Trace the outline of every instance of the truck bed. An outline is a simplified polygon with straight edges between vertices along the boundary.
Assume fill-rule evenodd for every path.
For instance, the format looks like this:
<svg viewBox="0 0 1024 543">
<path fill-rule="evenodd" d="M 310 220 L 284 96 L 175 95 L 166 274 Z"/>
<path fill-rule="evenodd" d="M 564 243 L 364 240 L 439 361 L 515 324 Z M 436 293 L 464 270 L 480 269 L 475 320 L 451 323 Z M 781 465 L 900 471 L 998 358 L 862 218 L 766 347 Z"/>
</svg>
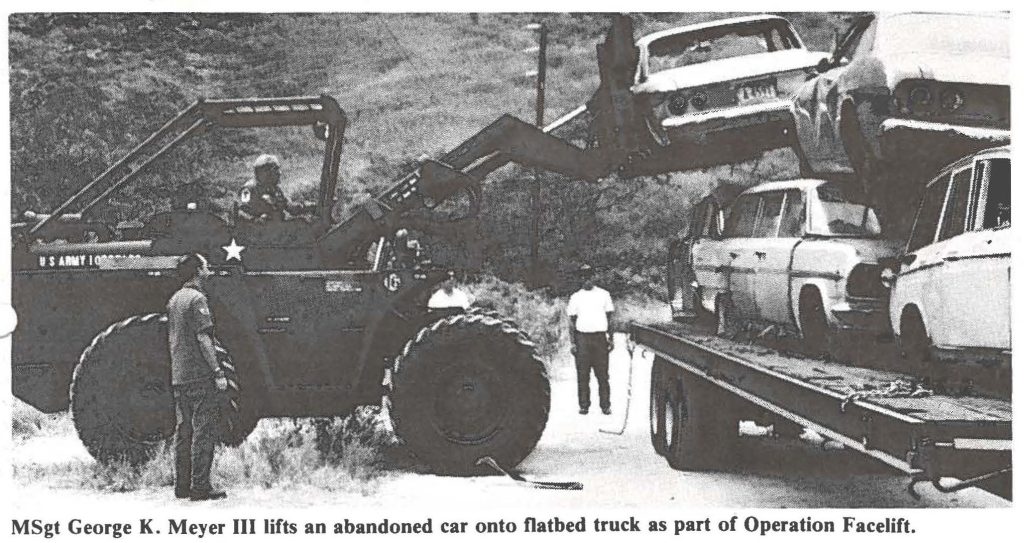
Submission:
<svg viewBox="0 0 1024 543">
<path fill-rule="evenodd" d="M 939 486 L 942 477 L 953 477 L 961 481 L 998 474 L 1008 482 L 1012 441 L 1012 405 L 1008 399 L 934 394 L 915 395 L 910 377 L 895 371 L 840 364 L 776 350 L 757 343 L 726 340 L 692 324 L 660 323 L 631 326 L 632 340 L 678 370 L 714 383 L 722 392 L 738 396 L 768 412 L 811 429 L 912 476 L 914 481 L 928 480 Z M 1004 490 L 995 492 L 1007 498 L 1012 495 L 1007 482 Z"/>
</svg>

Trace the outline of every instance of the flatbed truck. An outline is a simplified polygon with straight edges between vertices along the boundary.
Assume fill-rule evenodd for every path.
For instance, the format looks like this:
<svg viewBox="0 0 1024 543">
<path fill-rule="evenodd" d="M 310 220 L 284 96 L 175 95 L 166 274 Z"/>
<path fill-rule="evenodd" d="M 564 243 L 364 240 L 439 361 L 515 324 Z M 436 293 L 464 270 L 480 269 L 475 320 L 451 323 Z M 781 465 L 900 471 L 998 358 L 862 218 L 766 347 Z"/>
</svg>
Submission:
<svg viewBox="0 0 1024 543">
<path fill-rule="evenodd" d="M 630 340 L 653 355 L 650 397 L 651 440 L 655 450 L 675 469 L 693 471 L 727 469 L 738 466 L 737 446 L 739 421 L 748 420 L 790 430 L 809 429 L 834 442 L 876 460 L 909 478 L 908 490 L 916 496 L 915 485 L 928 481 L 941 491 L 950 492 L 975 486 L 1012 501 L 1012 411 L 1010 399 L 935 394 L 905 385 L 911 379 L 899 372 L 846 365 L 782 352 L 764 346 L 721 338 L 692 323 L 632 324 Z"/>
</svg>

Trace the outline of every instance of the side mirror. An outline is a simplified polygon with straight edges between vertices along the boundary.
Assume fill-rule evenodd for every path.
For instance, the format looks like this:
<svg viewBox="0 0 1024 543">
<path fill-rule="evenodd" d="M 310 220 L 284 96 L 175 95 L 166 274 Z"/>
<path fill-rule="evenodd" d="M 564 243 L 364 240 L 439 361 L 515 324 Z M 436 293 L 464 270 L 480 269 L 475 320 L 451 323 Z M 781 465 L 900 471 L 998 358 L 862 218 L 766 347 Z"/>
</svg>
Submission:
<svg viewBox="0 0 1024 543">
<path fill-rule="evenodd" d="M 912 264 L 916 259 L 917 255 L 913 253 L 909 253 L 902 256 L 899 261 L 903 266 L 908 266 Z"/>
<path fill-rule="evenodd" d="M 824 73 L 831 69 L 832 65 L 830 58 L 826 57 L 821 59 L 815 68 L 818 73 Z"/>
</svg>

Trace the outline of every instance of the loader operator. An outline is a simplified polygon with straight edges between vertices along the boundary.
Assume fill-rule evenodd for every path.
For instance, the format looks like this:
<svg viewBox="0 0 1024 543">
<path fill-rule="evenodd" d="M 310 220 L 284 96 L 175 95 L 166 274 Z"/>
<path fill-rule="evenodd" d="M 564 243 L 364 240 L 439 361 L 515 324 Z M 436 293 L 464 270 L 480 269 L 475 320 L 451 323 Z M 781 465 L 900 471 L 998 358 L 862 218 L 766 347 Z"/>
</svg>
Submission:
<svg viewBox="0 0 1024 543">
<path fill-rule="evenodd" d="M 592 369 L 598 383 L 599 401 L 602 412 L 606 415 L 611 414 L 610 393 L 608 370 L 611 343 L 608 336 L 610 316 L 614 309 L 610 294 L 605 290 L 595 285 L 592 268 L 585 264 L 578 270 L 583 287 L 570 297 L 567 308 L 571 323 L 570 336 L 572 344 L 571 351 L 575 358 L 577 370 L 579 413 L 584 415 L 588 413 L 591 401 L 590 396 L 590 374 Z"/>
<path fill-rule="evenodd" d="M 253 162 L 254 177 L 244 184 L 239 194 L 239 201 L 238 214 L 240 218 L 259 223 L 264 223 L 270 220 L 285 220 L 289 206 L 289 201 L 280 188 L 280 163 L 276 156 L 269 154 L 262 154 Z"/>
<path fill-rule="evenodd" d="M 175 455 L 175 497 L 199 501 L 225 498 L 227 493 L 212 489 L 210 477 L 215 447 L 220 437 L 221 392 L 227 390 L 228 382 L 218 362 L 213 342 L 213 321 L 204 290 L 205 284 L 211 273 L 205 258 L 198 254 L 191 254 L 183 259 L 177 268 L 178 277 L 183 280 L 183 285 L 169 300 L 167 307 L 173 395 L 175 403 L 176 427 L 174 439 Z"/>
<path fill-rule="evenodd" d="M 429 299 L 427 305 L 428 311 L 446 316 L 465 312 L 469 309 L 471 302 L 467 293 L 457 287 L 455 274 L 453 271 L 449 271 L 446 279 L 441 286 Z"/>
</svg>

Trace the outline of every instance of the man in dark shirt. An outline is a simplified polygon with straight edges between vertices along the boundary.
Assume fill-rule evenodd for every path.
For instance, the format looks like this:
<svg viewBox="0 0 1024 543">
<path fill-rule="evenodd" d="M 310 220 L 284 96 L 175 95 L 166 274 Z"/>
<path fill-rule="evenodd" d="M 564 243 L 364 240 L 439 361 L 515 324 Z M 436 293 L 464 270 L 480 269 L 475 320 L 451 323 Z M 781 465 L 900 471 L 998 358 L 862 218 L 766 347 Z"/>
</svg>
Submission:
<svg viewBox="0 0 1024 543">
<path fill-rule="evenodd" d="M 289 201 L 280 188 L 280 165 L 276 156 L 268 154 L 262 154 L 254 162 L 254 178 L 245 183 L 239 194 L 238 216 L 244 219 L 260 223 L 270 220 L 284 220 L 289 207 Z"/>
<path fill-rule="evenodd" d="M 167 306 L 173 392 L 176 410 L 175 455 L 175 496 L 196 501 L 225 498 L 227 493 L 212 489 L 210 478 L 215 446 L 219 438 L 220 392 L 227 389 L 227 379 L 217 360 L 213 340 L 213 321 L 204 290 L 205 283 L 211 273 L 204 256 L 192 253 L 178 265 L 177 272 L 184 285 L 170 298 Z"/>
</svg>

